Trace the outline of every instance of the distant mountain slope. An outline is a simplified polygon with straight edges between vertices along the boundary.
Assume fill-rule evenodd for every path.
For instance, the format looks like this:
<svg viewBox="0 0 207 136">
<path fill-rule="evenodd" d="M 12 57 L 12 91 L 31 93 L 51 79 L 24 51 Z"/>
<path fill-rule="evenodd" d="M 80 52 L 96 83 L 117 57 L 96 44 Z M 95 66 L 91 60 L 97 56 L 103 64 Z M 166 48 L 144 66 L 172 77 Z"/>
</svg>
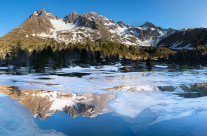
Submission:
<svg viewBox="0 0 207 136">
<path fill-rule="evenodd" d="M 156 45 L 160 46 L 167 47 L 171 49 L 190 49 L 195 48 L 199 45 L 206 46 L 207 44 L 207 29 L 205 28 L 197 28 L 195 29 L 184 29 L 180 31 L 176 31 L 176 32 L 166 37 L 159 41 L 160 42 Z"/>
</svg>

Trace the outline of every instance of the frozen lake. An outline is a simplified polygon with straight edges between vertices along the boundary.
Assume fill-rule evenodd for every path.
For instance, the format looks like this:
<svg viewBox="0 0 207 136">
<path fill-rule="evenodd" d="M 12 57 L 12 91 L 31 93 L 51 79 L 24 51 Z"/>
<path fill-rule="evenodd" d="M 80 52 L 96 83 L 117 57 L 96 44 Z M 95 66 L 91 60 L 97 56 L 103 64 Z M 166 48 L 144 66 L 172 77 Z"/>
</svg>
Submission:
<svg viewBox="0 0 207 136">
<path fill-rule="evenodd" d="M 69 135 L 73 136 L 86 135 L 95 136 L 99 135 L 108 136 L 120 135 L 139 136 L 153 136 L 157 135 L 162 136 L 173 136 L 177 135 L 184 136 L 205 136 L 207 132 L 207 68 L 182 70 L 175 70 L 169 69 L 165 66 L 159 66 L 151 71 L 129 72 L 120 72 L 118 68 L 122 67 L 118 64 L 114 66 L 104 66 L 85 68 L 75 67 L 62 69 L 55 71 L 48 71 L 44 73 L 27 73 L 19 71 L 15 72 L 8 70 L 5 68 L 0 68 L 0 114 L 0 135 L 22 135 L 22 133 L 26 135 Z"/>
</svg>

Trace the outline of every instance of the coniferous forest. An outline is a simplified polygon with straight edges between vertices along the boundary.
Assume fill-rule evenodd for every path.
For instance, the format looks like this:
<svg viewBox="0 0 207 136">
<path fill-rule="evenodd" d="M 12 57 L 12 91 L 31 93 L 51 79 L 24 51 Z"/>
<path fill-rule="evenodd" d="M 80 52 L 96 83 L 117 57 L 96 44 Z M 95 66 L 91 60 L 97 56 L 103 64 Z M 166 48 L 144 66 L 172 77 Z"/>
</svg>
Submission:
<svg viewBox="0 0 207 136">
<path fill-rule="evenodd" d="M 45 46 L 41 46 L 41 48 L 35 49 L 29 52 L 28 49 L 21 49 L 21 42 L 18 42 L 16 46 L 12 48 L 10 52 L 7 52 L 5 56 L 2 56 L 0 62 L 1 66 L 5 66 L 12 65 L 16 67 L 31 67 L 39 69 L 43 69 L 45 67 L 53 67 L 54 69 L 58 68 L 65 67 L 75 64 L 80 65 L 90 65 L 113 64 L 120 61 L 120 59 L 126 60 L 146 60 L 149 56 L 156 57 L 157 55 L 157 48 L 153 47 L 147 48 L 140 48 L 133 46 L 127 46 L 122 44 L 110 43 L 102 43 L 92 44 L 88 43 L 84 44 L 79 43 L 75 44 L 70 44 L 66 45 L 65 43 L 58 43 L 53 41 L 50 45 Z M 165 48 L 159 50 L 161 52 L 166 51 L 158 55 L 163 58 L 167 58 L 169 52 Z"/>
<path fill-rule="evenodd" d="M 100 43 L 92 44 L 88 43 L 84 44 L 78 43 L 74 44 L 70 44 L 60 43 L 53 41 L 48 45 L 44 46 L 40 46 L 36 49 L 29 52 L 28 49 L 21 49 L 21 42 L 19 41 L 16 46 L 12 48 L 10 52 L 7 52 L 6 55 L 1 57 L 0 62 L 0 66 L 7 66 L 11 65 L 16 68 L 21 67 L 28 67 L 33 68 L 39 71 L 43 71 L 45 67 L 50 67 L 54 69 L 71 66 L 72 65 L 79 65 L 84 67 L 92 65 L 105 65 L 114 64 L 120 61 L 122 64 L 131 63 L 132 60 L 137 61 L 145 61 L 147 67 L 151 68 L 151 61 L 156 60 L 160 63 L 164 63 L 180 65 L 195 66 L 203 65 L 204 67 L 207 63 L 207 51 L 204 49 L 184 50 L 174 51 L 167 48 L 159 47 L 154 46 L 141 48 L 134 46 L 127 46 L 123 44 L 111 43 L 113 42 L 104 43 L 98 42 Z"/>
</svg>

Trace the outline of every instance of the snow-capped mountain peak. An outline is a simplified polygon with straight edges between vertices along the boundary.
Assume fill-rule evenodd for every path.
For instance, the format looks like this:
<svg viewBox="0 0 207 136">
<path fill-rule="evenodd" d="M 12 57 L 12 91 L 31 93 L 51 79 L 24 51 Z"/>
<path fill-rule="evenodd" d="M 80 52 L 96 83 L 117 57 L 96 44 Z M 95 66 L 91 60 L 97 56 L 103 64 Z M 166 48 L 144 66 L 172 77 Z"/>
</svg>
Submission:
<svg viewBox="0 0 207 136">
<path fill-rule="evenodd" d="M 149 29 L 154 30 L 157 28 L 153 23 L 147 21 L 147 23 L 146 21 L 143 25 L 139 26 L 141 28 L 145 30 Z"/>
<path fill-rule="evenodd" d="M 142 25 L 138 27 L 133 27 L 135 26 L 128 25 L 121 21 L 117 22 L 95 12 L 88 12 L 81 14 L 79 14 L 74 11 L 62 18 L 57 17 L 44 9 L 40 9 L 40 10 L 33 12 L 31 16 L 18 28 L 24 32 L 25 38 L 37 37 L 43 39 L 53 38 L 58 41 L 67 43 L 71 42 L 72 43 L 85 43 L 89 41 L 92 42 L 103 41 L 107 42 L 109 41 L 121 43 L 128 45 L 137 45 L 146 46 L 155 45 L 171 31 L 173 30 L 168 29 L 164 29 L 157 27 L 153 24 L 149 22 L 147 22 Z"/>
</svg>

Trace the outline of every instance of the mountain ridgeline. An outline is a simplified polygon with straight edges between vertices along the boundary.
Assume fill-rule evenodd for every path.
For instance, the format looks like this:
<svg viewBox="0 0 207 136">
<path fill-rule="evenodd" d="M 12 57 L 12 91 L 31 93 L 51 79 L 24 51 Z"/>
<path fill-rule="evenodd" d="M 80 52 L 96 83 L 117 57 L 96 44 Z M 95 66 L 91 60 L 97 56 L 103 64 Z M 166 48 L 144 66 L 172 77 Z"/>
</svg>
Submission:
<svg viewBox="0 0 207 136">
<path fill-rule="evenodd" d="M 55 16 L 51 13 L 47 12 L 44 8 L 35 12 L 31 14 L 23 24 L 16 28 L 12 31 L 4 36 L 0 38 L 0 45 L 6 47 L 4 48 L 10 49 L 7 45 L 14 45 L 20 40 L 24 48 L 28 48 L 34 46 L 46 44 L 52 39 L 53 39 L 59 42 L 65 42 L 66 44 L 70 43 L 103 42 L 112 42 L 121 43 L 127 45 L 135 45 L 146 46 L 155 45 L 162 39 L 172 33 L 176 31 L 172 29 L 163 29 L 152 24 L 152 23 L 148 22 L 138 27 L 136 27 L 124 24 L 122 21 L 116 23 L 114 20 L 109 19 L 106 17 L 93 12 L 84 13 L 81 15 L 75 12 L 73 12 L 63 18 Z"/>
<path fill-rule="evenodd" d="M 145 60 L 150 57 L 152 59 L 159 58 L 179 61 L 176 56 L 176 50 L 195 50 L 200 52 L 196 54 L 201 58 L 205 58 L 206 52 L 207 38 L 207 28 L 201 28 L 176 30 L 171 28 L 167 29 L 156 26 L 150 22 L 146 22 L 142 25 L 137 27 L 128 25 L 121 21 L 117 22 L 102 15 L 100 15 L 94 12 L 90 12 L 79 14 L 74 11 L 68 15 L 62 18 L 56 16 L 44 9 L 39 10 L 34 12 L 28 17 L 24 23 L 7 34 L 0 38 L 0 60 L 2 65 L 7 65 L 11 64 L 17 66 L 35 66 L 39 68 L 42 68 L 46 66 L 61 67 L 76 62 L 84 64 L 88 63 L 91 64 L 97 64 L 104 61 L 108 63 L 111 62 L 119 61 L 119 58 L 134 60 Z M 181 52 L 181 56 L 185 56 L 185 54 L 192 54 L 192 52 L 188 53 Z M 191 57 L 184 57 L 188 59 Z M 188 61 L 190 63 L 192 59 Z"/>
<path fill-rule="evenodd" d="M 87 12 L 82 14 L 79 14 L 74 11 L 68 15 L 62 18 L 56 16 L 49 12 L 44 9 L 39 9 L 41 10 L 36 11 L 29 16 L 23 24 L 11 31 L 11 32 L 0 38 L 0 46 L 6 49 L 10 49 L 12 45 L 14 46 L 19 41 L 21 41 L 24 48 L 30 48 L 34 46 L 46 44 L 52 39 L 53 39 L 59 42 L 71 43 L 102 42 L 109 42 L 121 43 L 126 45 L 145 46 L 158 46 L 167 47 L 173 49 L 190 49 L 196 46 L 197 43 L 201 45 L 205 46 L 207 42 L 206 36 L 207 32 L 206 28 L 188 29 L 176 30 L 171 28 L 165 29 L 158 27 L 151 23 L 147 22 L 142 25 L 137 27 L 128 25 L 121 21 L 117 22 L 102 15 L 100 15 L 94 12 Z"/>
</svg>

